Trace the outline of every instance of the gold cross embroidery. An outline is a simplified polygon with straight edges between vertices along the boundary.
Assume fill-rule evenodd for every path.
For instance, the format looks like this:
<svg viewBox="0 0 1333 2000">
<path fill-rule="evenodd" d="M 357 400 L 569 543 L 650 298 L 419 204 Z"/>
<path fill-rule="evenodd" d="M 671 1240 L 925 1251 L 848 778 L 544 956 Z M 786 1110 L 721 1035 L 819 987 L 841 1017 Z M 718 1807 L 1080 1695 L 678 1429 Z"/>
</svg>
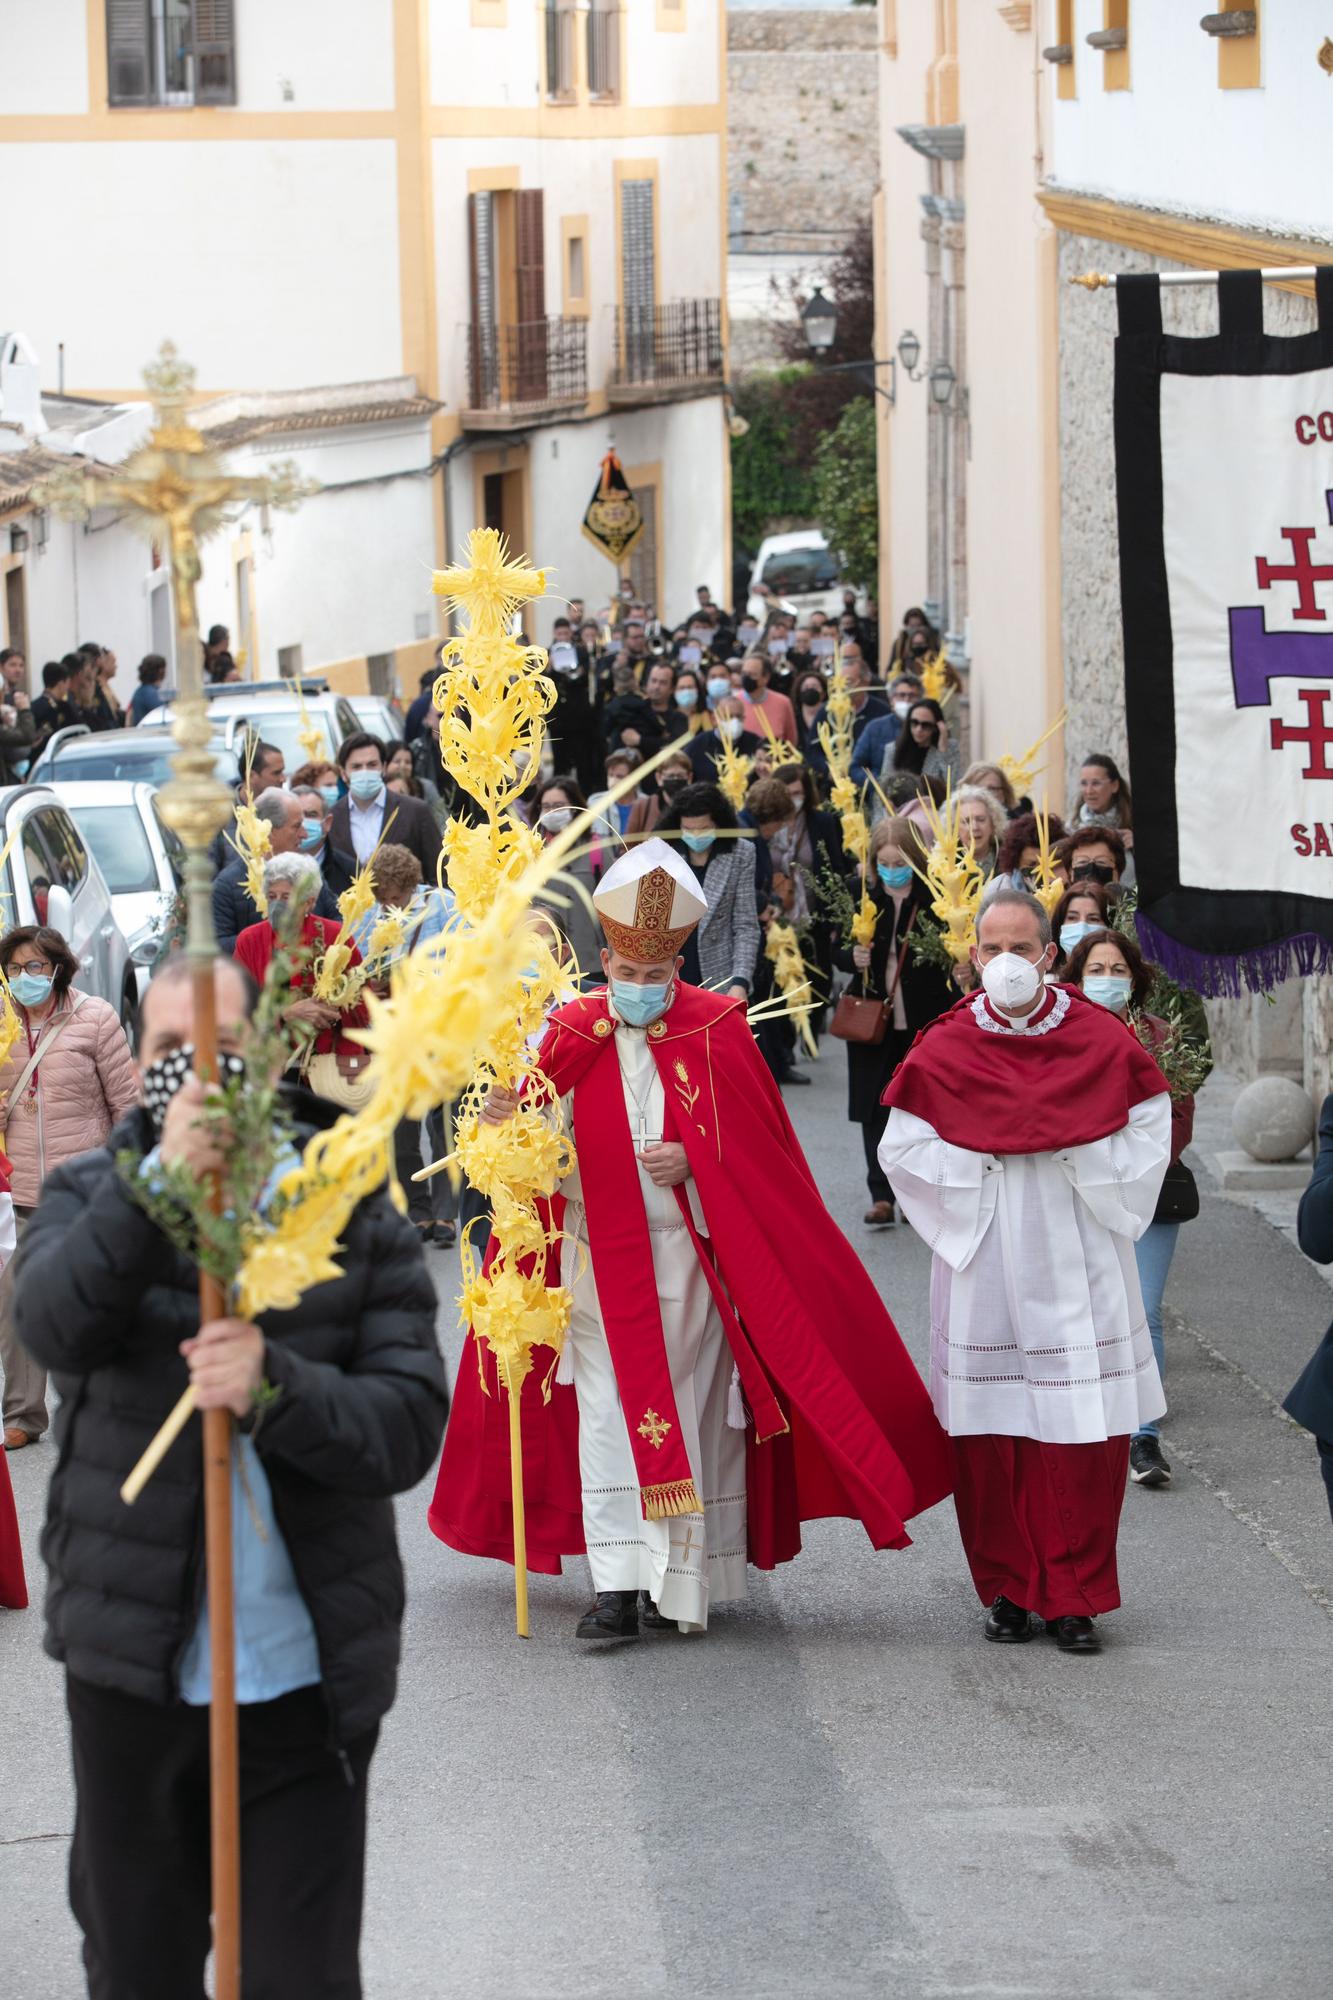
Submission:
<svg viewBox="0 0 1333 2000">
<path fill-rule="evenodd" d="M 639 1434 L 649 1441 L 655 1449 L 660 1449 L 667 1435 L 673 1426 L 668 1420 L 663 1420 L 651 1406 L 645 1413 L 644 1419 L 637 1428 Z"/>
<path fill-rule="evenodd" d="M 679 1556 L 684 1563 L 688 1566 L 693 1553 L 697 1552 L 702 1554 L 704 1547 L 702 1536 L 697 1543 L 694 1539 L 694 1531 L 692 1523 L 687 1529 L 686 1538 L 683 1544 L 671 1544 L 671 1554 Z"/>
</svg>

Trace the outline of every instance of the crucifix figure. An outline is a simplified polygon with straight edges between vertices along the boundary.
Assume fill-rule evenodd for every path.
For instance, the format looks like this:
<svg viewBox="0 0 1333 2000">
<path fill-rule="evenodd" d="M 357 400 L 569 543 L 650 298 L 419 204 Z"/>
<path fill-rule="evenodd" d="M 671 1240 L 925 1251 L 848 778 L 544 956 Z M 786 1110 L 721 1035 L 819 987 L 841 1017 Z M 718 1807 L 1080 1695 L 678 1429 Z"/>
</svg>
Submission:
<svg viewBox="0 0 1333 2000">
<path fill-rule="evenodd" d="M 226 506 L 240 501 L 288 509 L 312 489 L 288 462 L 257 478 L 230 475 L 189 418 L 188 403 L 196 376 L 166 342 L 143 376 L 155 402 L 155 423 L 146 440 L 117 468 L 70 467 L 38 488 L 33 499 L 71 519 L 85 518 L 96 506 L 120 507 L 142 527 L 169 560 L 173 585 L 177 651 L 173 733 L 180 748 L 171 782 L 159 794 L 164 818 L 180 836 L 186 851 L 187 952 L 194 974 L 195 1072 L 206 1083 L 217 1076 L 212 887 L 208 845 L 231 811 L 231 794 L 215 775 L 202 673 L 195 586 L 201 574 L 199 543 L 222 525 Z M 206 1553 L 211 1660 L 210 1759 L 212 1877 L 217 2000 L 240 2000 L 240 1826 L 232 1567 L 231 1480 L 233 1417 L 221 1407 L 202 1414 Z M 222 1318 L 229 1307 L 220 1283 L 200 1271 L 200 1324 Z M 194 1393 L 188 1390 L 160 1437 L 159 1458 L 191 1413 Z"/>
</svg>

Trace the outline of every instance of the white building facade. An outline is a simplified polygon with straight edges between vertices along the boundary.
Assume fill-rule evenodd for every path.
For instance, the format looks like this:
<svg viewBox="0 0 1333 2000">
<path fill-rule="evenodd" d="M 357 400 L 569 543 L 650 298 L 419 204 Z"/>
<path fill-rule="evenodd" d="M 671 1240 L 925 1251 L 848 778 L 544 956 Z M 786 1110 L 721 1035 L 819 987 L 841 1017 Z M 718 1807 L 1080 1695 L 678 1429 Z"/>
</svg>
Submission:
<svg viewBox="0 0 1333 2000">
<path fill-rule="evenodd" d="M 1249 268 L 1333 262 L 1333 208 L 1310 151 L 1327 118 L 1333 49 L 1308 9 L 1259 5 L 1215 14 L 1139 0 L 879 0 L 882 186 L 878 214 L 880 356 L 896 358 L 895 403 L 880 403 L 881 602 L 888 616 L 928 598 L 967 664 L 973 754 L 1021 749 L 1067 705 L 1068 722 L 1038 782 L 1055 810 L 1070 799 L 1080 761 L 1093 750 L 1126 756 L 1112 412 L 1115 295 L 1070 283 L 1089 271 Z M 1243 1075 L 1285 1069 L 1317 1094 L 1329 1088 L 1333 1043 L 1325 981 L 1280 988 L 1274 1004 L 1228 1003 L 1213 1009 L 1220 1055 Z M 1217 329 L 1216 289 L 1207 285 L 1163 292 L 1166 329 L 1192 334 Z M 1266 326 L 1293 333 L 1314 324 L 1309 286 L 1265 289 Z M 908 381 L 899 343 L 907 330 L 919 341 L 918 382 Z M 944 401 L 931 399 L 929 371 L 943 364 L 953 376 Z M 1219 811 L 1246 812 L 1219 789 Z"/>
<path fill-rule="evenodd" d="M 468 527 L 493 524 L 553 572 L 553 591 L 604 604 L 617 577 L 578 532 L 608 442 L 640 491 L 649 528 L 632 562 L 636 590 L 679 617 L 701 581 L 724 597 L 730 577 L 725 308 L 725 78 L 723 0 L 212 0 L 53 0 L 39 9 L 0 0 L 0 155 L 8 171 L 0 322 L 23 329 L 43 365 L 43 387 L 115 404 L 141 398 L 140 370 L 167 335 L 196 368 L 205 422 L 249 460 L 292 455 L 327 489 L 294 520 L 238 519 L 207 553 L 201 615 L 228 625 L 263 675 L 293 661 L 354 688 L 387 659 L 409 693 L 438 633 L 428 571 L 458 553 Z M 71 616 L 51 631 L 34 581 L 26 630 L 30 653 L 58 654 L 84 635 Z M 152 629 L 126 610 L 126 626 L 93 633 L 130 660 Z"/>
</svg>

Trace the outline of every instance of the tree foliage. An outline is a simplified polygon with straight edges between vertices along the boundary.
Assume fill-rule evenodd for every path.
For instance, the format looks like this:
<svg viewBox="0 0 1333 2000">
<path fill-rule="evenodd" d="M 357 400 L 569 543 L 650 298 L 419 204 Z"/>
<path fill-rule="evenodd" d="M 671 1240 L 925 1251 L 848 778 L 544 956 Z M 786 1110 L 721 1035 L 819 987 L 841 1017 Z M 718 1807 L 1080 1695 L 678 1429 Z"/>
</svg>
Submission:
<svg viewBox="0 0 1333 2000">
<path fill-rule="evenodd" d="M 754 552 L 776 518 L 810 519 L 815 511 L 814 487 L 808 456 L 802 458 L 795 449 L 790 404 L 792 385 L 805 371 L 789 368 L 750 377 L 737 386 L 734 399 L 736 411 L 750 425 L 747 433 L 732 444 L 732 499 L 734 532 L 739 542 Z"/>
<path fill-rule="evenodd" d="M 844 579 L 876 592 L 878 565 L 878 499 L 876 473 L 876 424 L 873 404 L 861 398 L 847 406 L 833 431 L 820 440 L 814 455 L 815 512 L 826 539 L 839 556 Z"/>
<path fill-rule="evenodd" d="M 831 370 L 829 363 L 866 361 L 873 356 L 875 332 L 873 238 L 868 221 L 858 226 L 828 270 L 828 293 L 838 312 L 836 340 L 821 363 L 812 363 L 800 315 L 806 298 L 794 282 L 774 291 L 773 337 L 787 365 L 750 375 L 736 384 L 735 409 L 751 428 L 732 448 L 733 526 L 738 542 L 754 550 L 777 519 L 810 520 L 820 515 L 812 469 L 820 446 L 834 437 L 845 411 L 874 409 L 869 375 Z M 873 422 L 866 418 L 872 442 L 869 499 L 874 508 Z M 874 564 L 865 579 L 874 584 Z"/>
</svg>

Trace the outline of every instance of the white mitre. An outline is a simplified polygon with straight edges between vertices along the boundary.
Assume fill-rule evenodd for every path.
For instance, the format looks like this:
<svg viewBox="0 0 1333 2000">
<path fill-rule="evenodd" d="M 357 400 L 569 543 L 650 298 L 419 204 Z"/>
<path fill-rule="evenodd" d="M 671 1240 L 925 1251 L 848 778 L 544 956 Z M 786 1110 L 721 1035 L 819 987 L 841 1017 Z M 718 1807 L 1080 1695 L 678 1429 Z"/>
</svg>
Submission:
<svg viewBox="0 0 1333 2000">
<path fill-rule="evenodd" d="M 673 847 L 656 837 L 635 844 L 606 871 L 594 892 L 593 901 L 612 950 L 639 963 L 652 963 L 676 956 L 708 908 L 694 872 Z"/>
</svg>

